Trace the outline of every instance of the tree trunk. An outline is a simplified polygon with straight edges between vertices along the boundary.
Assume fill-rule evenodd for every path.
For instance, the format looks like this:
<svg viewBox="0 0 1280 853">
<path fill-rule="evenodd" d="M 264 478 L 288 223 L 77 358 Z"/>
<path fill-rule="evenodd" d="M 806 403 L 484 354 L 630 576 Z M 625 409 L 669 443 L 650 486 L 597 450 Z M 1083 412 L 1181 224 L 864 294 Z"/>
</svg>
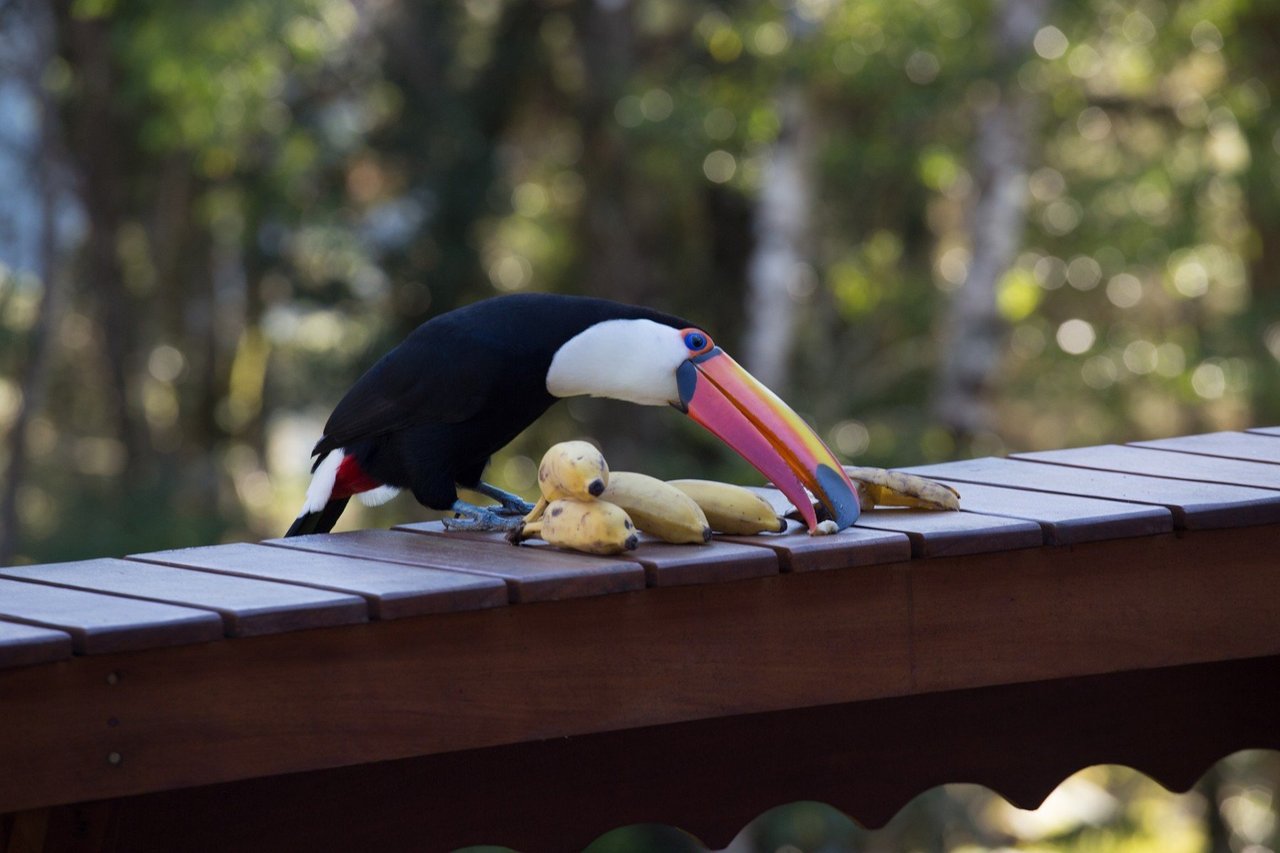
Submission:
<svg viewBox="0 0 1280 853">
<path fill-rule="evenodd" d="M 1015 76 L 1045 18 L 1049 0 L 1003 0 L 993 20 L 993 47 L 1000 75 L 998 99 L 978 117 L 974 170 L 979 193 L 970 218 L 971 266 L 965 282 L 952 296 L 943 326 L 939 384 L 934 402 L 938 418 L 961 440 L 992 428 L 994 421 L 990 399 L 991 383 L 999 365 L 1005 330 L 997 308 L 997 285 L 1015 258 L 1024 230 L 1025 188 L 1034 105 L 1030 97 L 1018 86 Z"/>
<path fill-rule="evenodd" d="M 87 280 L 97 304 L 98 321 L 103 335 L 109 417 L 126 454 L 126 475 L 145 455 L 144 435 L 133 408 L 137 310 L 133 297 L 126 287 L 118 247 L 120 228 L 124 220 L 122 192 L 128 178 L 122 147 L 131 136 L 121 128 L 117 113 L 118 96 L 108 19 L 77 17 L 66 2 L 57 9 L 68 60 L 83 83 L 74 111 L 75 123 L 69 128 L 71 150 L 79 169 L 82 199 L 89 224 L 87 243 Z"/>
<path fill-rule="evenodd" d="M 21 398 L 8 435 L 9 463 L 0 493 L 0 565 L 8 565 L 18 550 L 20 537 L 19 501 L 27 470 L 27 432 L 33 416 L 41 410 L 47 387 L 53 336 L 61 316 L 62 300 L 60 276 L 57 268 L 58 252 L 57 213 L 63 198 L 60 161 L 63 150 L 57 124 L 57 112 L 51 96 L 42 82 L 44 70 L 54 54 L 54 24 L 43 3 L 31 2 L 23 15 L 34 36 L 23 79 L 39 106 L 38 130 L 30 151 L 31 175 L 41 201 L 38 275 L 43 288 L 35 322 L 31 330 L 27 361 L 21 370 Z"/>
<path fill-rule="evenodd" d="M 794 85 L 782 92 L 779 107 L 783 126 L 766 165 L 755 216 L 755 246 L 748 266 L 746 312 L 743 342 L 745 366 L 766 385 L 785 396 L 797 322 L 797 285 L 811 242 L 812 211 L 815 201 L 812 164 L 816 137 L 812 110 L 802 89 Z"/>
<path fill-rule="evenodd" d="M 637 304 L 650 304 L 658 286 L 651 273 L 654 264 L 645 256 L 639 239 L 641 228 L 631 207 L 635 196 L 628 162 L 629 150 L 614 117 L 614 107 L 625 91 L 634 65 L 634 42 L 630 3 L 625 0 L 590 0 L 579 5 L 577 20 L 585 76 L 584 89 L 579 112 L 582 130 L 583 151 L 580 163 L 585 189 L 581 218 L 582 270 L 581 281 L 589 294 Z"/>
</svg>

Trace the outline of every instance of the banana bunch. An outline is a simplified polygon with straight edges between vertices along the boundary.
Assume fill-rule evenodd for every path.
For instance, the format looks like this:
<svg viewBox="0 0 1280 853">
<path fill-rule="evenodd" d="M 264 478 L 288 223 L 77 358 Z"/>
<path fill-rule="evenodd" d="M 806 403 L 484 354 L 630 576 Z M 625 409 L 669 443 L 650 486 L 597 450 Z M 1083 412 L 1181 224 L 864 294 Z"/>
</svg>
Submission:
<svg viewBox="0 0 1280 853">
<path fill-rule="evenodd" d="M 954 488 L 920 476 L 877 468 L 845 466 L 844 470 L 857 487 L 862 508 L 870 509 L 877 505 L 938 510 L 959 510 L 959 494 Z"/>
<path fill-rule="evenodd" d="M 636 528 L 673 544 L 707 544 L 714 531 L 740 535 L 785 531 L 786 523 L 761 496 L 740 486 L 704 480 L 676 480 L 669 483 L 640 473 L 610 471 L 601 453 L 588 442 L 574 441 L 555 444 L 542 456 L 538 476 L 541 498 L 519 527 L 507 537 L 514 545 L 535 536 L 559 547 L 599 554 L 616 554 L 637 547 Z"/>
</svg>

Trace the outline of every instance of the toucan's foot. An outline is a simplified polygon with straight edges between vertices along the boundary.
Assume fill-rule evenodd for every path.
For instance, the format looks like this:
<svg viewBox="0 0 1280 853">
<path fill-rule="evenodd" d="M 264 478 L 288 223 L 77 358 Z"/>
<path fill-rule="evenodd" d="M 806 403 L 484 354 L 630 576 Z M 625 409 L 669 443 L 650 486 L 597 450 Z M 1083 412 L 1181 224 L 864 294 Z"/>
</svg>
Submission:
<svg viewBox="0 0 1280 853">
<path fill-rule="evenodd" d="M 525 501 L 519 496 L 487 483 L 480 482 L 474 490 L 499 502 L 500 507 L 491 511 L 503 516 L 516 516 L 522 518 L 534 509 L 534 505 Z"/>
<path fill-rule="evenodd" d="M 515 529 L 522 523 L 523 515 L 507 514 L 505 507 L 501 509 L 477 506 L 458 499 L 452 506 L 454 517 L 443 519 L 443 525 L 448 530 L 483 531 L 507 531 Z"/>
</svg>

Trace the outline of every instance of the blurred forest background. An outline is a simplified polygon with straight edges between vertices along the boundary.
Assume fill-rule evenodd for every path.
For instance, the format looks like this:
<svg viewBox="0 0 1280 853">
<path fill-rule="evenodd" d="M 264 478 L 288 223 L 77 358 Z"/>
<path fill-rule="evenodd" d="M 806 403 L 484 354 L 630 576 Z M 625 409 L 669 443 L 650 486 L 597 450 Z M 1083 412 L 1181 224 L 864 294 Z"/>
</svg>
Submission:
<svg viewBox="0 0 1280 853">
<path fill-rule="evenodd" d="M 0 0 L 0 563 L 70 559 L 279 535 L 299 508 L 312 446 L 333 403 L 373 360 L 429 315 L 497 293 L 531 289 L 594 294 L 652 305 L 695 319 L 811 421 L 846 460 L 885 466 L 1280 422 L 1280 109 L 1280 3 L 1257 0 L 464 0 L 186 0 Z M 752 481 L 754 475 L 680 417 L 601 401 L 562 404 L 493 461 L 490 480 L 528 495 L 539 453 L 554 439 L 593 436 L 618 468 Z M 1120 808 L 1116 832 L 1086 849 L 1274 851 L 1274 789 L 1250 782 L 1248 761 L 1181 812 L 1197 827 L 1183 848 L 1143 841 L 1146 823 Z M 348 509 L 347 528 L 423 516 L 409 498 L 375 511 Z M 939 792 L 927 826 L 979 811 L 970 794 Z M 973 835 L 967 844 L 1011 844 L 1008 835 Z M 936 834 L 917 849 L 952 849 Z"/>
</svg>

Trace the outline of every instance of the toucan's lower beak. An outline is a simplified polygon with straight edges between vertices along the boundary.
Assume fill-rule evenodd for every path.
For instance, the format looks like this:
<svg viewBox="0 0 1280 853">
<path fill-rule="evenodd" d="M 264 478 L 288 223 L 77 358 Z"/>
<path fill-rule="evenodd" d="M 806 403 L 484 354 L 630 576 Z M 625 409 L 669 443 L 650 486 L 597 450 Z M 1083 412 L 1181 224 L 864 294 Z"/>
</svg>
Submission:
<svg viewBox="0 0 1280 853">
<path fill-rule="evenodd" d="M 811 532 L 819 523 L 805 488 L 815 496 L 841 530 L 853 524 L 860 514 L 856 490 L 839 462 L 818 436 L 789 406 L 717 347 L 682 364 L 677 373 L 681 407 L 690 417 L 729 445 L 784 493 L 804 518 Z"/>
</svg>

